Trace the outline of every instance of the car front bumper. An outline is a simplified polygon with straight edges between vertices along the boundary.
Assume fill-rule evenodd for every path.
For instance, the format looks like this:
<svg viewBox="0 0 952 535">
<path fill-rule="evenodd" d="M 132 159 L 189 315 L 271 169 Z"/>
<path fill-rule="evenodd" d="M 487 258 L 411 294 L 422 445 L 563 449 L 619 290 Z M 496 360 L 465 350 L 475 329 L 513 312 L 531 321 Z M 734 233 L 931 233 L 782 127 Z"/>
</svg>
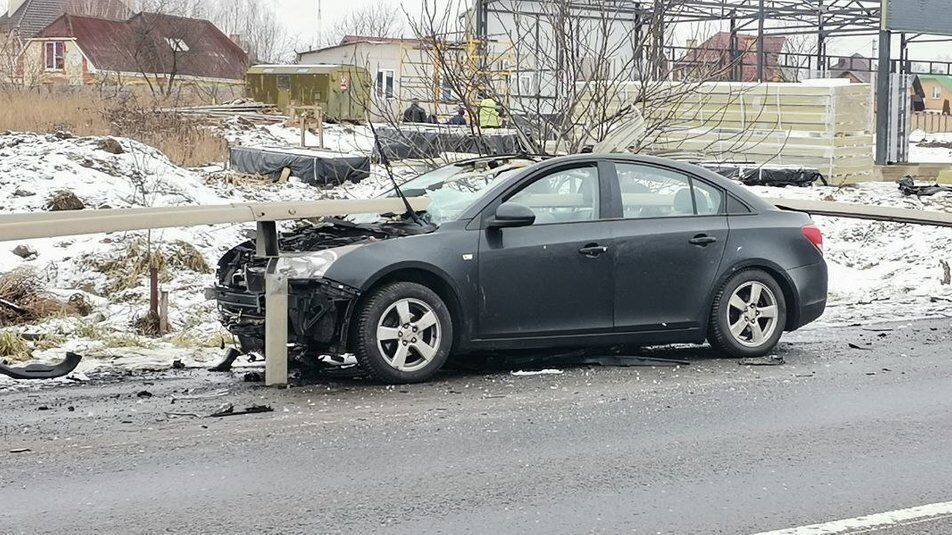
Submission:
<svg viewBox="0 0 952 535">
<path fill-rule="evenodd" d="M 350 319 L 360 293 L 357 289 L 325 279 L 289 280 L 288 295 L 288 310 L 289 342 L 310 351 L 337 354 L 345 352 Z M 240 340 L 244 352 L 260 351 L 264 346 L 266 311 L 266 296 L 261 285 L 252 284 L 251 288 L 262 288 L 258 290 L 218 285 L 205 290 L 205 298 L 217 301 L 222 324 Z"/>
</svg>

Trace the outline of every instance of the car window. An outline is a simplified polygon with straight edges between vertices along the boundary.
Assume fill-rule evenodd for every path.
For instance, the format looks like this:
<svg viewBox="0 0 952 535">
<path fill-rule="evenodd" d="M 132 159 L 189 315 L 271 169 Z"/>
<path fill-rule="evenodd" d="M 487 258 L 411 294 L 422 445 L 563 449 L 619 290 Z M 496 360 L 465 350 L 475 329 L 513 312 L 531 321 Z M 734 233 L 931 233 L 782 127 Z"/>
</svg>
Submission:
<svg viewBox="0 0 952 535">
<path fill-rule="evenodd" d="M 545 224 L 590 221 L 599 219 L 599 192 L 597 166 L 588 166 L 557 171 L 540 178 L 510 197 L 507 201 L 522 204 L 532 209 L 536 216 L 535 225 Z"/>
<path fill-rule="evenodd" d="M 696 180 L 692 180 L 694 193 L 694 197 L 697 215 L 717 215 L 723 213 L 723 199 L 724 195 L 721 190 L 709 184 Z"/>
<path fill-rule="evenodd" d="M 686 217 L 696 215 L 691 190 L 691 181 L 687 175 L 664 169 L 643 165 L 623 163 L 616 163 L 616 168 L 622 200 L 624 218 Z"/>
</svg>

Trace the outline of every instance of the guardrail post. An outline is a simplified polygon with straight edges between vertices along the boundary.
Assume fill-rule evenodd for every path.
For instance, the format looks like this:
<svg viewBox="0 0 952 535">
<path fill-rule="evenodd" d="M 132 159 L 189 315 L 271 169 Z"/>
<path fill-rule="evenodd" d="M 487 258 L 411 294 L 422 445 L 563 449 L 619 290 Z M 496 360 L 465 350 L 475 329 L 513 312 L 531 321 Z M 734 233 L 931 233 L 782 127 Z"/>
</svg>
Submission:
<svg viewBox="0 0 952 535">
<path fill-rule="evenodd" d="M 288 282 L 286 274 L 278 270 L 279 258 L 273 257 L 269 261 L 265 277 L 265 382 L 267 386 L 279 386 L 286 385 L 288 381 Z"/>
</svg>

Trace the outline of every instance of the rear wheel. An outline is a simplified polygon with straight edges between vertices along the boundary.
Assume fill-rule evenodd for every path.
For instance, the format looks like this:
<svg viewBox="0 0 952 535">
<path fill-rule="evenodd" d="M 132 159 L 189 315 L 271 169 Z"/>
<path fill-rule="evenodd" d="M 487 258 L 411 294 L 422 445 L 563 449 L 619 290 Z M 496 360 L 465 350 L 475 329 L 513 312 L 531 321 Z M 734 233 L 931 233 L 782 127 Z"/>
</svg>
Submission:
<svg viewBox="0 0 952 535">
<path fill-rule="evenodd" d="M 361 367 L 376 380 L 388 383 L 410 383 L 428 380 L 443 366 L 451 349 L 453 337 L 453 325 L 448 309 L 440 297 L 430 289 L 419 284 L 407 282 L 397 282 L 382 287 L 372 293 L 358 312 L 354 345 L 355 355 Z"/>
<path fill-rule="evenodd" d="M 782 290 L 774 278 L 762 270 L 752 269 L 739 272 L 729 279 L 715 297 L 710 320 L 709 341 L 714 348 L 734 357 L 754 357 L 766 355 L 774 349 L 783 333 L 786 322 L 786 304 Z"/>
</svg>

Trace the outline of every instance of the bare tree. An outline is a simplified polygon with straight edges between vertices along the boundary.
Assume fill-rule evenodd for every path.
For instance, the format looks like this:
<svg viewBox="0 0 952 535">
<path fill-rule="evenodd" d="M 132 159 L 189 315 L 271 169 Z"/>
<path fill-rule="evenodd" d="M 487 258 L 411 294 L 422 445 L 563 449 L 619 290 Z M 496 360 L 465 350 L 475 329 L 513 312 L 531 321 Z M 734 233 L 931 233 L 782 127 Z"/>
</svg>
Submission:
<svg viewBox="0 0 952 535">
<path fill-rule="evenodd" d="M 259 0 L 222 0 L 215 2 L 209 2 L 208 17 L 226 34 L 239 37 L 242 45 L 249 54 L 252 63 L 278 63 L 293 59 L 296 42 L 278 18 L 273 8 Z"/>
<path fill-rule="evenodd" d="M 382 3 L 369 4 L 350 10 L 347 15 L 335 24 L 331 33 L 332 41 L 339 41 L 344 35 L 353 35 L 365 37 L 401 37 L 407 30 L 407 19 L 404 13 L 398 8 L 389 4 L 381 2 Z"/>
</svg>

